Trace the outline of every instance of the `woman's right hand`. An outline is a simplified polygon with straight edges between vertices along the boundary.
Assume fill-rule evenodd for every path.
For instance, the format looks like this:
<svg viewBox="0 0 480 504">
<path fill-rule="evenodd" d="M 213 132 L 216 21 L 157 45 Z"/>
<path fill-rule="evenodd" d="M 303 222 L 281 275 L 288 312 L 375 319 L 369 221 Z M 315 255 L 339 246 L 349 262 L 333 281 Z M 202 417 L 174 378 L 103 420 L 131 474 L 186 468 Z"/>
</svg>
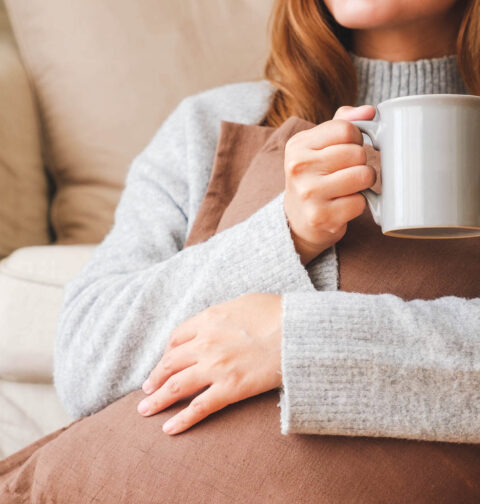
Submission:
<svg viewBox="0 0 480 504">
<path fill-rule="evenodd" d="M 286 144 L 284 165 L 286 181 L 284 207 L 297 253 L 299 254 L 303 265 L 307 264 L 322 252 L 340 240 L 345 234 L 348 221 L 362 214 L 366 204 L 365 196 L 358 192 L 373 186 L 376 180 L 376 170 L 367 164 L 367 154 L 363 145 L 363 136 L 359 129 L 349 121 L 374 119 L 375 107 L 368 105 L 358 107 L 341 106 L 336 112 L 333 119 L 322 123 L 308 130 L 302 131 L 292 136 Z"/>
</svg>

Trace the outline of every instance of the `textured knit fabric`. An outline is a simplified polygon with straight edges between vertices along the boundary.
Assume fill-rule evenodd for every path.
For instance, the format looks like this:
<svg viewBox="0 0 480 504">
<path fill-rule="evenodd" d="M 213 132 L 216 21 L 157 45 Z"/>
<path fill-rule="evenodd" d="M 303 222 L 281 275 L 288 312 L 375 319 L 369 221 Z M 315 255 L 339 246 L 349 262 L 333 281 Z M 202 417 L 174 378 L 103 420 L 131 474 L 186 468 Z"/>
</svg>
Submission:
<svg viewBox="0 0 480 504">
<path fill-rule="evenodd" d="M 480 441 L 480 300 L 446 297 L 431 301 L 404 301 L 392 295 L 365 295 L 337 291 L 338 275 L 334 246 L 304 269 L 292 243 L 283 208 L 283 192 L 243 222 L 221 232 L 207 241 L 181 250 L 208 184 L 221 120 L 251 124 L 261 121 L 274 88 L 265 81 L 225 86 L 185 99 L 164 123 L 145 150 L 132 163 L 111 231 L 97 248 L 90 262 L 66 287 L 55 349 L 55 383 L 60 397 L 68 412 L 76 417 L 96 411 L 138 387 L 161 357 L 169 332 L 182 321 L 210 306 L 249 292 L 273 292 L 283 294 L 282 387 L 280 391 L 281 432 L 386 436 L 467 441 Z M 391 63 L 352 56 L 361 83 L 357 104 L 378 102 L 394 96 L 438 92 L 465 93 L 454 56 L 414 62 Z"/>
</svg>

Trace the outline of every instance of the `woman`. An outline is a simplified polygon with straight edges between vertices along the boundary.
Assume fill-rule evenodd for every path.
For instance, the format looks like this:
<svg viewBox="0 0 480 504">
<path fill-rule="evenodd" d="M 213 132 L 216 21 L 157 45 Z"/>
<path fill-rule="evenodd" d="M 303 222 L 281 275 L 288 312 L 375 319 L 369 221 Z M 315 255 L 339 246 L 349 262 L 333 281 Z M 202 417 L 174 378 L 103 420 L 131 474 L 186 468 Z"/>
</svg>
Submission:
<svg viewBox="0 0 480 504">
<path fill-rule="evenodd" d="M 276 0 L 272 18 L 272 42 L 266 81 L 225 86 L 183 100 L 131 166 L 112 229 L 81 273 L 66 288 L 55 348 L 55 384 L 66 410 L 75 418 L 100 412 L 78 422 L 39 449 L 13 456 L 0 472 L 0 496 L 8 503 L 11 496 L 33 499 L 34 491 L 59 502 L 157 502 L 227 502 L 310 502 L 322 495 L 326 502 L 398 502 L 448 502 L 472 502 L 480 493 L 478 452 L 463 445 L 385 440 L 377 444 L 365 436 L 468 442 L 480 442 L 480 298 L 453 296 L 407 301 L 395 295 L 345 292 L 338 290 L 337 246 L 350 235 L 346 226 L 364 213 L 365 201 L 358 191 L 378 185 L 359 131 L 350 121 L 373 119 L 376 103 L 396 96 L 431 93 L 480 93 L 480 0 Z M 221 121 L 280 128 L 293 115 L 319 125 L 298 132 L 287 142 L 284 152 L 285 190 L 249 217 L 205 241 L 185 247 L 209 183 Z M 275 436 L 270 403 L 253 397 L 280 387 L 281 433 L 360 435 L 347 441 L 340 436 Z M 162 425 L 165 433 L 185 435 L 157 437 L 157 413 L 185 398 L 190 402 Z M 116 400 L 141 387 L 147 396 L 138 404 L 138 414 L 118 407 L 139 393 Z M 215 424 L 215 411 L 250 398 Z M 70 431 L 75 446 L 65 446 Z M 208 459 L 213 448 L 220 459 Z M 437 492 L 429 501 L 424 491 Z M 272 461 L 281 472 L 273 476 Z"/>
<path fill-rule="evenodd" d="M 192 394 L 202 392 L 162 427 L 169 435 L 182 432 L 227 405 L 280 386 L 282 433 L 357 434 L 463 441 L 480 441 L 480 416 L 466 427 L 466 416 L 479 411 L 480 403 L 471 404 L 471 391 L 479 386 L 480 343 L 475 337 L 479 328 L 480 300 L 454 297 L 406 302 L 394 296 L 371 296 L 336 291 L 334 245 L 346 234 L 347 223 L 364 212 L 366 199 L 358 192 L 375 184 L 375 170 L 368 164 L 361 133 L 350 121 L 374 118 L 376 103 L 400 95 L 431 93 L 480 93 L 480 71 L 476 62 L 480 56 L 480 1 L 447 0 L 416 1 L 278 0 L 272 18 L 272 46 L 265 81 L 227 86 L 185 99 L 167 119 L 148 146 L 134 161 L 110 232 L 83 271 L 67 287 L 55 348 L 55 384 L 66 410 L 75 417 L 89 415 L 142 385 L 147 397 L 137 407 L 147 417 Z M 285 148 L 286 190 L 245 221 L 204 242 L 183 249 L 209 180 L 221 120 L 278 127 L 292 114 L 321 124 L 296 135 Z M 349 351 L 351 336 L 359 332 L 371 335 L 362 351 L 378 359 L 338 360 L 335 354 Z M 416 340 L 434 333 L 442 336 L 431 363 L 408 351 Z M 384 370 L 388 350 L 381 336 L 394 331 L 401 347 L 395 364 Z M 393 380 L 401 373 L 404 386 L 394 392 L 382 388 L 384 398 L 366 397 L 362 391 Z M 456 359 L 443 349 L 466 347 L 473 359 L 461 367 L 461 379 L 455 373 Z M 435 399 L 438 393 L 447 397 L 454 384 L 457 398 L 450 415 Z M 421 381 L 424 366 L 447 370 L 435 381 Z M 395 414 L 396 393 L 406 398 L 401 420 Z M 320 388 L 338 397 L 331 404 L 312 393 Z M 319 355 L 337 371 L 328 378 L 317 359 Z M 299 356 L 301 341 L 309 341 L 308 354 Z M 432 424 L 431 432 L 421 426 L 426 417 Z M 425 406 L 421 413 L 415 406 L 419 400 Z M 377 313 L 377 317 L 365 319 L 364 313 Z"/>
</svg>

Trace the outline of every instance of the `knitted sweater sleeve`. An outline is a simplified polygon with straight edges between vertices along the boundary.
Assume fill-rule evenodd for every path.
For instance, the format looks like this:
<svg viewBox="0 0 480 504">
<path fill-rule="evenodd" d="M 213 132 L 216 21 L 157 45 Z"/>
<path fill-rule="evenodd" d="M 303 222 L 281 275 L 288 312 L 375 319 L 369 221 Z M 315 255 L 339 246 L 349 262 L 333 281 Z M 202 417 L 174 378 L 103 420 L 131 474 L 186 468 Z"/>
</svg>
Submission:
<svg viewBox="0 0 480 504">
<path fill-rule="evenodd" d="M 283 382 L 280 397 L 282 434 L 299 433 L 376 436 L 463 442 L 480 442 L 480 298 L 466 299 L 450 296 L 428 301 L 420 300 L 405 301 L 391 294 L 374 295 L 340 292 L 304 292 L 289 292 L 282 296 L 283 310 L 282 368 Z"/>
<path fill-rule="evenodd" d="M 74 417 L 91 414 L 129 392 L 138 388 L 160 359 L 171 331 L 184 320 L 213 305 L 250 292 L 279 293 L 313 288 L 308 272 L 303 266 L 291 240 L 283 209 L 283 192 L 246 220 L 214 236 L 206 242 L 183 248 L 188 228 L 194 217 L 190 209 L 191 190 L 199 183 L 195 163 L 189 157 L 187 137 L 195 136 L 197 143 L 202 141 L 198 131 L 191 133 L 184 122 L 190 106 L 188 100 L 180 105 L 164 123 L 145 150 L 132 162 L 120 200 L 115 212 L 114 225 L 101 244 L 95 248 L 92 258 L 77 276 L 66 285 L 58 322 L 54 356 L 54 381 L 59 397 L 68 413 Z"/>
</svg>

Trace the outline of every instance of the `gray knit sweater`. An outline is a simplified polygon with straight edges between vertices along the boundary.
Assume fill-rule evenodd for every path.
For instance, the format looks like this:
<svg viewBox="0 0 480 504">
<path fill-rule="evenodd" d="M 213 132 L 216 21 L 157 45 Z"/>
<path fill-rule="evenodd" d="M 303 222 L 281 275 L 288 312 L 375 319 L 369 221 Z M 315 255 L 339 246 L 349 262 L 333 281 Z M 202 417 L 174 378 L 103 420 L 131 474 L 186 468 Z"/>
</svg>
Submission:
<svg viewBox="0 0 480 504">
<path fill-rule="evenodd" d="M 305 268 L 301 263 L 292 243 L 283 208 L 284 192 L 256 212 L 250 218 L 200 244 L 182 249 L 208 185 L 221 120 L 250 124 L 258 122 L 266 111 L 274 88 L 266 80 L 224 86 L 184 99 L 165 121 L 146 148 L 132 162 L 112 228 L 79 275 L 67 284 L 56 337 L 54 379 L 60 399 L 73 417 L 91 414 L 140 386 L 160 358 L 171 330 L 184 320 L 211 306 L 250 292 L 282 293 L 283 314 L 282 365 L 283 386 L 279 389 L 281 433 L 299 433 L 386 436 L 435 440 L 480 442 L 480 299 L 445 297 L 430 301 L 416 300 L 406 302 L 392 294 L 372 295 L 338 292 L 338 271 L 334 246 Z M 435 93 L 466 93 L 454 56 L 408 62 L 389 62 L 352 56 L 361 83 L 357 104 L 374 104 L 395 96 Z"/>
</svg>

